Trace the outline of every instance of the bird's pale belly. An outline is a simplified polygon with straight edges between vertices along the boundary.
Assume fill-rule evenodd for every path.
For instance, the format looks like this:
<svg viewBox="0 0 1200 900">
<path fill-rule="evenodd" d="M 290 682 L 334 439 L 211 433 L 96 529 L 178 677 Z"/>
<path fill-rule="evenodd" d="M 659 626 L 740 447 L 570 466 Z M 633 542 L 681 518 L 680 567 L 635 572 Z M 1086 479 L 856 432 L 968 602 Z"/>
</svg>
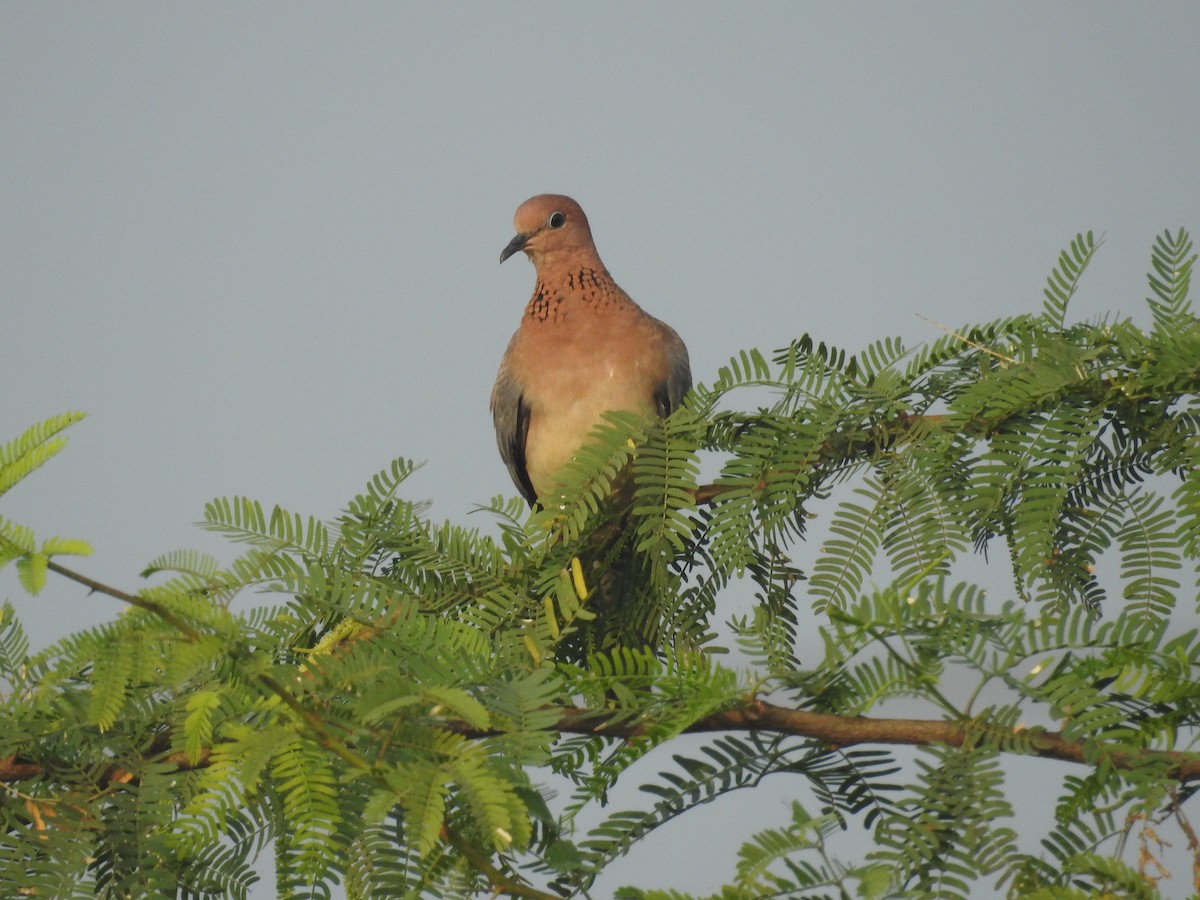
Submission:
<svg viewBox="0 0 1200 900">
<path fill-rule="evenodd" d="M 576 402 L 539 404 L 532 408 L 526 450 L 526 468 L 535 491 L 540 496 L 545 496 L 557 486 L 557 477 L 561 470 L 575 455 L 593 429 L 602 422 L 602 413 L 612 410 L 638 411 L 650 416 L 653 412 L 652 400 L 647 396 L 639 408 L 631 408 L 630 398 L 637 395 L 629 384 L 602 377 L 592 382 L 589 392 L 576 393 Z M 557 399 L 571 394 L 557 394 Z"/>
</svg>

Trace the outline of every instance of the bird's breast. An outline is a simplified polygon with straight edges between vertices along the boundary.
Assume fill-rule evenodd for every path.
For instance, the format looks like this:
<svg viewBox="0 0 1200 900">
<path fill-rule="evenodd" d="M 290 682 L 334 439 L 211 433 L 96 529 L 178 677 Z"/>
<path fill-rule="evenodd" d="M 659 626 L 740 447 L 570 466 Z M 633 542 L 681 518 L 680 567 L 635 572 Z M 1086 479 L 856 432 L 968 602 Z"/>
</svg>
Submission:
<svg viewBox="0 0 1200 900">
<path fill-rule="evenodd" d="M 524 379 L 523 399 L 529 408 L 529 427 L 525 449 L 526 468 L 535 491 L 541 496 L 553 489 L 559 471 L 571 460 L 607 411 L 627 411 L 653 415 L 655 410 L 655 390 L 661 375 L 648 363 L 653 359 L 636 328 L 622 330 L 602 324 L 593 329 L 549 326 L 527 333 L 520 349 L 521 367 L 536 371 L 538 377 Z"/>
</svg>

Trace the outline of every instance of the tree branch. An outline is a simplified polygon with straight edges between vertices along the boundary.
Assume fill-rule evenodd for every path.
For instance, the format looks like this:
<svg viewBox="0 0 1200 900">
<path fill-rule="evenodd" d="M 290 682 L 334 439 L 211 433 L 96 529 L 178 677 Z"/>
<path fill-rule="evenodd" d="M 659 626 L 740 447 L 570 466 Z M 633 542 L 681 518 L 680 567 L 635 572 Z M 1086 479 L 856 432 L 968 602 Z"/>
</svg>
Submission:
<svg viewBox="0 0 1200 900">
<path fill-rule="evenodd" d="M 756 700 L 744 705 L 707 716 L 684 730 L 693 733 L 728 731 L 765 731 L 811 738 L 840 747 L 862 744 L 907 745 L 919 746 L 937 744 L 961 747 L 974 740 L 969 728 L 950 721 L 852 717 L 786 708 Z M 1156 762 L 1168 765 L 1168 776 L 1181 782 L 1200 780 L 1200 754 L 1175 751 L 1119 750 L 1098 742 L 1070 741 L 1059 732 L 1030 729 L 1028 736 L 1034 756 L 1094 766 L 1104 761 L 1118 769 L 1129 769 Z M 645 730 L 643 725 L 624 723 L 608 724 L 605 714 L 594 710 L 567 708 L 558 724 L 559 730 L 566 733 L 634 737 Z"/>
<path fill-rule="evenodd" d="M 782 707 L 758 700 L 702 718 L 684 730 L 689 733 L 766 731 L 809 738 L 840 748 L 862 744 L 926 746 L 938 744 L 957 747 L 971 744 L 975 739 L 970 727 L 943 720 L 892 719 L 837 715 Z M 1176 751 L 1118 749 L 1099 741 L 1071 741 L 1058 732 L 1030 729 L 1026 736 L 1033 756 L 1093 766 L 1105 763 L 1117 769 L 1131 769 L 1151 764 L 1164 764 L 1167 776 L 1182 783 L 1200 780 L 1200 754 Z M 573 707 L 563 707 L 555 729 L 562 733 L 631 739 L 646 733 L 646 724 L 628 721 L 620 711 Z M 44 770 L 38 762 L 13 756 L 0 759 L 0 782 L 15 782 L 40 776 Z M 459 721 L 447 721 L 442 726 L 461 735 L 478 739 L 502 733 L 498 731 L 474 729 Z M 202 750 L 195 765 L 181 752 L 164 758 L 182 770 L 207 766 L 210 753 Z M 125 774 L 115 763 L 99 780 L 103 782 Z"/>
<path fill-rule="evenodd" d="M 817 458 L 805 465 L 809 468 L 818 469 L 825 463 L 835 460 L 843 461 L 895 443 L 904 437 L 915 428 L 941 425 L 948 418 L 943 415 L 915 415 L 901 410 L 889 421 L 876 424 L 872 427 L 858 427 L 841 431 L 820 445 Z M 716 482 L 695 487 L 692 493 L 697 505 L 709 505 L 719 500 L 722 495 L 730 491 L 744 489 L 746 485 L 724 482 Z M 766 488 L 767 480 L 761 479 L 752 488 L 752 493 L 760 493 Z"/>
<path fill-rule="evenodd" d="M 93 592 L 107 595 L 128 604 L 155 614 L 174 627 L 190 639 L 195 640 L 200 637 L 200 632 L 173 612 L 160 604 L 137 595 L 126 592 L 94 580 L 50 560 L 46 563 L 47 569 L 86 587 Z"/>
</svg>

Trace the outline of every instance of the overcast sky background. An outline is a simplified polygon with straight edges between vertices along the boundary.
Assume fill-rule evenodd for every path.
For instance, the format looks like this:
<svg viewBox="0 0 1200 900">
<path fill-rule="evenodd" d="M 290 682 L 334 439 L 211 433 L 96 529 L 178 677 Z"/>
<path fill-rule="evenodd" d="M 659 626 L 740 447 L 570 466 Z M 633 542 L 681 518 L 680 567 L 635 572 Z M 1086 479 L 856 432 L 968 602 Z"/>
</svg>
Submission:
<svg viewBox="0 0 1200 900">
<path fill-rule="evenodd" d="M 513 5 L 2 3 L 0 13 L 0 441 L 56 412 L 86 410 L 65 454 L 3 498 L 0 513 L 36 531 L 87 539 L 96 550 L 80 571 L 129 590 L 149 559 L 182 546 L 233 558 L 233 549 L 192 526 L 211 497 L 242 494 L 327 519 L 396 455 L 428 461 L 406 494 L 433 500 L 433 516 L 487 527 L 471 509 L 512 487 L 495 449 L 487 403 L 497 364 L 534 282 L 523 257 L 498 266 L 516 205 L 535 192 L 567 192 L 582 203 L 609 271 L 648 311 L 672 324 L 689 345 L 695 379 L 711 383 L 718 367 L 742 347 L 777 348 L 803 333 L 852 349 L 894 333 L 914 343 L 940 336 L 920 315 L 953 326 L 1040 308 L 1043 278 L 1076 232 L 1093 229 L 1106 238 L 1073 310 L 1076 317 L 1143 313 L 1150 243 L 1163 228 L 1200 230 L 1200 3 L 742 5 L 708 3 Z M 735 844 L 717 830 L 705 844 L 685 829 L 672 836 L 688 849 L 630 855 L 610 882 L 709 890 L 730 874 Z M 30 599 L 9 568 L 0 573 L 0 596 L 12 597 L 37 645 L 118 613 L 117 605 L 60 580 Z M 776 796 L 736 813 L 732 834 L 784 821 L 790 796 Z"/>
</svg>

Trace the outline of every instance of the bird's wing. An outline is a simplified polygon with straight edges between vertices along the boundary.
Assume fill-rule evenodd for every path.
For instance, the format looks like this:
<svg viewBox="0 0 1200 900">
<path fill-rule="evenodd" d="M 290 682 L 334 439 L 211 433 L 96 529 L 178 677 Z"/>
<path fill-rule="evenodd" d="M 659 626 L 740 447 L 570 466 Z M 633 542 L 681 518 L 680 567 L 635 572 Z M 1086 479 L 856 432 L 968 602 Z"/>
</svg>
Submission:
<svg viewBox="0 0 1200 900">
<path fill-rule="evenodd" d="M 502 365 L 491 396 L 491 408 L 499 452 L 518 490 L 531 506 L 536 504 L 537 498 L 526 467 L 526 442 L 529 429 L 530 409 L 524 398 L 521 388 L 506 365 Z"/>
<path fill-rule="evenodd" d="M 666 324 L 655 320 L 662 332 L 665 361 L 665 375 L 655 387 L 654 398 L 657 413 L 662 417 L 667 417 L 679 407 L 683 398 L 690 389 L 692 384 L 688 354 L 685 344 L 676 332 Z"/>
</svg>

